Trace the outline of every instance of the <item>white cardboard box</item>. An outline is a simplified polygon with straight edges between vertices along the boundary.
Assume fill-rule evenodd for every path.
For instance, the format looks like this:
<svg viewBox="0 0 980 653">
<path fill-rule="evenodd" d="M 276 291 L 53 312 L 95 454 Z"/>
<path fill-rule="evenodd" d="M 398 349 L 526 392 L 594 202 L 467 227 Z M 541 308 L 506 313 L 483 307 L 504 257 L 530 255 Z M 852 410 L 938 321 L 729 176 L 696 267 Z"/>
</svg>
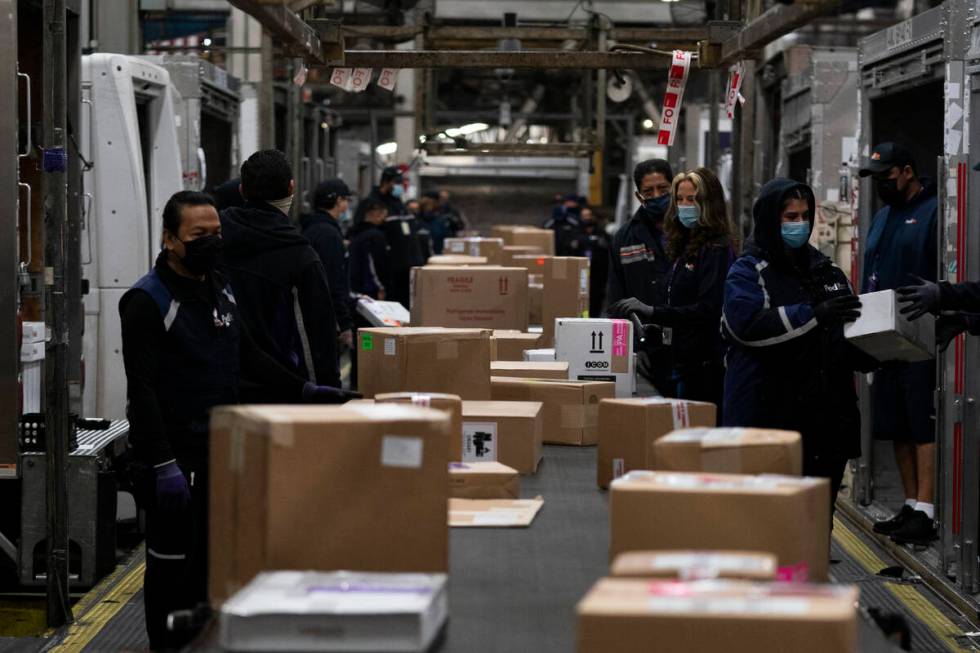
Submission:
<svg viewBox="0 0 980 653">
<path fill-rule="evenodd" d="M 410 325 L 410 313 L 400 302 L 374 300 L 363 296 L 357 303 L 357 312 L 369 322 L 373 327 L 398 327 Z"/>
<path fill-rule="evenodd" d="M 632 397 L 635 387 L 635 363 L 633 345 L 632 323 L 627 320 L 580 318 L 557 318 L 555 322 L 555 359 L 569 362 L 569 378 L 577 380 L 612 381 L 616 383 L 616 397 L 621 398 Z"/>
<path fill-rule="evenodd" d="M 524 361 L 531 362 L 551 362 L 556 361 L 556 356 L 555 349 L 547 348 L 549 349 L 530 349 L 524 350 L 523 355 Z"/>
<path fill-rule="evenodd" d="M 880 361 L 899 361 L 916 362 L 930 360 L 935 357 L 935 320 L 930 314 L 911 322 L 899 312 L 900 306 L 897 301 L 896 293 L 892 289 L 860 295 L 862 306 L 860 319 L 845 325 L 844 330 L 845 337 L 863 351 Z"/>
<path fill-rule="evenodd" d="M 411 574 L 346 572 L 276 571 L 261 573 L 222 606 L 219 621 L 220 643 L 224 650 L 243 651 L 379 651 L 422 652 L 428 649 L 449 616 L 445 574 Z"/>
</svg>

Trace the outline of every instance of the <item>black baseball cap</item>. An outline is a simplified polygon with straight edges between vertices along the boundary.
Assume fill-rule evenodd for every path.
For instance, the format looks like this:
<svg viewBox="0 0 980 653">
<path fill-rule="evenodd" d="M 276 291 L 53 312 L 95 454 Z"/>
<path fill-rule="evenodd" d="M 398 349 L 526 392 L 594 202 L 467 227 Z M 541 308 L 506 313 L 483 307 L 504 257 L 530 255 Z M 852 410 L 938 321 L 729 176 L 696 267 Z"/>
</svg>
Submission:
<svg viewBox="0 0 980 653">
<path fill-rule="evenodd" d="M 973 168 L 973 170 L 978 171 L 980 171 L 980 163 L 977 163 Z"/>
<path fill-rule="evenodd" d="M 314 208 L 334 207 L 337 198 L 350 197 L 352 193 L 344 181 L 338 178 L 326 180 L 317 185 L 313 194 L 313 204 Z"/>
<path fill-rule="evenodd" d="M 894 142 L 886 142 L 878 145 L 873 148 L 870 156 L 863 167 L 858 171 L 861 178 L 890 171 L 894 167 L 904 168 L 907 164 L 915 168 L 915 161 L 910 151 L 902 145 Z"/>
<path fill-rule="evenodd" d="M 394 166 L 390 166 L 383 169 L 381 179 L 385 181 L 389 180 L 393 180 L 397 183 L 403 183 L 403 176 L 400 168 Z"/>
</svg>

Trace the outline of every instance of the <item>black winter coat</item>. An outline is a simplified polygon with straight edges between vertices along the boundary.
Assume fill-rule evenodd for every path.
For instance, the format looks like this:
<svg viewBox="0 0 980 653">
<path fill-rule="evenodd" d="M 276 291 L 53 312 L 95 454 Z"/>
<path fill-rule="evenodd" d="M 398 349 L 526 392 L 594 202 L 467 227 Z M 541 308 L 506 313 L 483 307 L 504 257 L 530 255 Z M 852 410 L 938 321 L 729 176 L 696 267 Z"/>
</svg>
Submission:
<svg viewBox="0 0 980 653">
<path fill-rule="evenodd" d="M 352 328 L 348 251 L 344 241 L 340 225 L 330 214 L 320 211 L 302 216 L 300 223 L 303 235 L 310 243 L 319 256 L 326 274 L 339 330 L 346 331 Z"/>
</svg>

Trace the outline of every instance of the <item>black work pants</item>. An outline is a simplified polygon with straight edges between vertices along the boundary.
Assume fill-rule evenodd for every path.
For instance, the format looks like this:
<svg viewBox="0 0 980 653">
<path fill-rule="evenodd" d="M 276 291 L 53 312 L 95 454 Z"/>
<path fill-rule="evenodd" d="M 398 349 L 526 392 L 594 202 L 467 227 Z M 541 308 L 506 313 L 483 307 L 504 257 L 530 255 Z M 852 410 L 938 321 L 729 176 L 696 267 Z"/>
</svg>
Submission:
<svg viewBox="0 0 980 653">
<path fill-rule="evenodd" d="M 841 486 L 848 459 L 840 455 L 829 453 L 810 453 L 806 451 L 807 447 L 804 442 L 803 476 L 827 478 L 830 483 L 830 506 L 831 517 L 833 516 L 835 501 Z"/>
<path fill-rule="evenodd" d="M 677 398 L 693 401 L 701 401 L 713 403 L 717 408 L 717 423 L 722 424 L 725 367 L 719 362 L 710 362 L 705 364 L 684 366 L 676 371 L 675 379 L 677 380 Z"/>
<path fill-rule="evenodd" d="M 185 511 L 168 511 L 157 508 L 155 500 L 148 502 L 146 518 L 146 567 L 144 579 L 144 598 L 146 625 L 151 649 L 155 651 L 178 649 L 189 643 L 197 633 L 193 632 L 172 633 L 167 630 L 167 617 L 173 611 L 190 610 L 207 601 L 208 505 L 208 480 L 206 471 L 195 471 L 192 475 L 185 469 L 191 488 L 191 502 Z"/>
</svg>

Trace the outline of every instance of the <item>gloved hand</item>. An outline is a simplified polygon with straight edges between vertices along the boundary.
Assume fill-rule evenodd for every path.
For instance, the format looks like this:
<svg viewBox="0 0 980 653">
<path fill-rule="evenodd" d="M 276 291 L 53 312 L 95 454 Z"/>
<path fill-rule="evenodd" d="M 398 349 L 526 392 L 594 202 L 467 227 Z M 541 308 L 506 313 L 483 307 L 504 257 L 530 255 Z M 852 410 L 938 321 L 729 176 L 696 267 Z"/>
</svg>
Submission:
<svg viewBox="0 0 980 653">
<path fill-rule="evenodd" d="M 338 332 L 338 341 L 342 344 L 349 348 L 353 348 L 353 331 L 349 329 Z"/>
<path fill-rule="evenodd" d="M 329 386 L 323 386 L 317 385 L 311 382 L 306 382 L 302 392 L 303 400 L 308 403 L 329 404 L 341 404 L 354 399 L 359 399 L 364 396 L 357 392 L 349 391 Z"/>
<path fill-rule="evenodd" d="M 655 308 L 642 302 L 634 297 L 620 300 L 612 304 L 608 309 L 608 313 L 610 317 L 621 319 L 629 319 L 630 313 L 635 313 L 640 320 L 645 323 L 652 322 Z"/>
<path fill-rule="evenodd" d="M 824 326 L 841 322 L 854 321 L 860 317 L 861 301 L 856 295 L 846 295 L 829 299 L 813 306 L 813 313 L 819 324 Z"/>
<path fill-rule="evenodd" d="M 191 498 L 190 488 L 186 478 L 176 462 L 173 461 L 155 469 L 156 478 L 155 485 L 157 505 L 161 510 L 177 512 L 185 510 L 189 505 Z"/>
<path fill-rule="evenodd" d="M 916 320 L 928 313 L 938 315 L 940 308 L 940 290 L 938 284 L 916 277 L 918 285 L 901 287 L 896 290 L 899 303 L 908 304 L 900 310 L 901 314 L 907 316 L 909 320 Z"/>
<path fill-rule="evenodd" d="M 945 351 L 954 338 L 968 329 L 969 325 L 965 316 L 958 314 L 954 315 L 945 315 L 938 318 L 935 325 L 935 332 L 936 344 L 940 352 Z"/>
</svg>

